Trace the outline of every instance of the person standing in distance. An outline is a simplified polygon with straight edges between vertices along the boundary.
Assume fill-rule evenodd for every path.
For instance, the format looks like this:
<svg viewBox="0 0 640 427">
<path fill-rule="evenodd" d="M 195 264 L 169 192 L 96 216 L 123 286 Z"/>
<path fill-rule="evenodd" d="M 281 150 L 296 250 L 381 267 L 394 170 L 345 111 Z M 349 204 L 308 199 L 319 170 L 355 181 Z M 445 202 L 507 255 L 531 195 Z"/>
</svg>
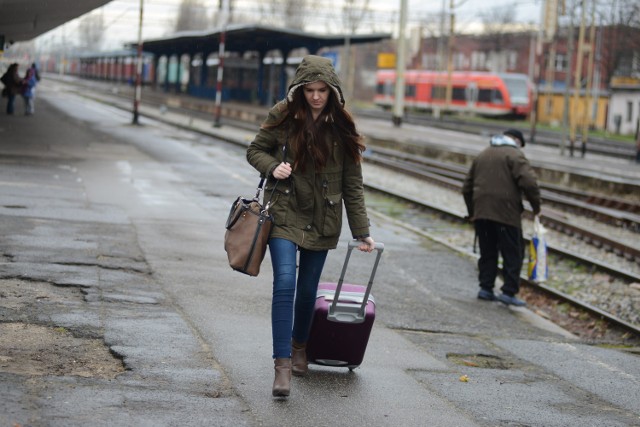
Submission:
<svg viewBox="0 0 640 427">
<path fill-rule="evenodd" d="M 37 71 L 35 67 L 30 67 L 27 71 L 23 80 L 22 87 L 22 95 L 24 100 L 25 106 L 25 115 L 33 115 L 35 110 L 34 111 L 34 106 L 35 88 L 38 82 L 36 71 Z"/>
<path fill-rule="evenodd" d="M 536 176 L 533 170 L 521 149 L 525 146 L 525 138 L 519 130 L 509 129 L 501 135 L 496 135 L 491 138 L 489 147 L 485 149 L 474 159 L 463 184 L 462 192 L 470 219 L 474 225 L 480 248 L 480 257 L 478 261 L 480 291 L 477 295 L 479 299 L 493 301 L 497 299 L 506 305 L 525 306 L 525 302 L 515 297 L 519 290 L 520 275 L 524 256 L 524 241 L 522 235 L 521 217 L 523 212 L 522 195 L 529 201 L 535 216 L 540 214 L 541 198 Z M 498 272 L 499 254 L 503 260 L 503 283 L 501 295 L 496 296 L 493 290 Z"/>
<path fill-rule="evenodd" d="M 2 93 L 6 93 L 7 99 L 6 113 L 9 115 L 13 115 L 15 110 L 15 99 L 22 91 L 22 85 L 23 81 L 18 72 L 19 64 L 17 63 L 12 63 L 4 74 L 0 78 L 5 87 L 5 91 Z"/>
<path fill-rule="evenodd" d="M 344 100 L 339 79 L 330 60 L 319 56 L 309 55 L 303 58 L 289 87 L 286 98 L 272 107 L 259 132 L 247 150 L 247 160 L 267 181 L 264 192 L 265 203 L 270 200 L 270 212 L 274 220 L 268 244 L 273 269 L 272 322 L 273 353 L 275 372 L 272 395 L 278 397 L 289 396 L 291 375 L 306 375 L 308 367 L 306 350 L 318 285 L 328 251 L 337 247 L 342 226 L 343 205 L 353 239 L 360 240 L 359 250 L 370 252 L 376 247 L 370 233 L 365 203 L 361 162 L 365 146 L 352 118 L 344 107 Z"/>
</svg>

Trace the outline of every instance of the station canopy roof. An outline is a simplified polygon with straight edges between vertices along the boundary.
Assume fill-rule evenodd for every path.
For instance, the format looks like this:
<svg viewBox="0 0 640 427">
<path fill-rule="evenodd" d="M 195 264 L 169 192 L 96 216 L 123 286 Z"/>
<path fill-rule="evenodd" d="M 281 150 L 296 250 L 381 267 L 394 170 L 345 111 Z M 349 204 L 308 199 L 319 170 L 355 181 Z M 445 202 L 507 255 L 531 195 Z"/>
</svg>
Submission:
<svg viewBox="0 0 640 427">
<path fill-rule="evenodd" d="M 294 49 L 305 48 L 311 53 L 316 53 L 320 48 L 343 45 L 348 36 L 352 44 L 377 42 L 392 37 L 387 33 L 382 33 L 359 35 L 329 35 L 315 34 L 302 31 L 261 25 L 246 25 L 238 24 L 228 26 L 225 32 L 225 51 L 242 53 L 250 51 L 257 51 L 263 53 L 273 50 L 279 50 L 283 52 L 289 52 Z M 182 32 L 163 38 L 143 41 L 143 48 L 145 52 L 150 52 L 157 55 L 176 54 L 194 54 L 200 52 L 217 52 L 222 32 L 220 29 L 213 31 L 194 31 Z M 137 42 L 131 45 L 136 46 Z"/>
<path fill-rule="evenodd" d="M 86 59 L 89 60 L 93 59 L 114 58 L 129 58 L 137 56 L 137 49 L 128 49 L 124 48 L 122 49 L 107 51 L 85 52 L 73 55 L 74 58 Z M 149 52 L 142 52 L 142 55 L 146 57 L 152 58 L 153 54 Z"/>
<path fill-rule="evenodd" d="M 110 2 L 110 0 L 0 0 L 0 36 L 4 36 L 5 43 L 10 43 L 30 40 L 48 31 Z"/>
</svg>

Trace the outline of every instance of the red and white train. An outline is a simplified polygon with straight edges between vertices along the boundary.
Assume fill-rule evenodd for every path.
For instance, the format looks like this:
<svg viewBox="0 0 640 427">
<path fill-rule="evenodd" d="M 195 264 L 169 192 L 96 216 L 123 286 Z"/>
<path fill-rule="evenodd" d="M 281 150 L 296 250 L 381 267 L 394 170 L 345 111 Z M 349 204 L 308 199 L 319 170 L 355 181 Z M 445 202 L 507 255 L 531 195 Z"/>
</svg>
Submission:
<svg viewBox="0 0 640 427">
<path fill-rule="evenodd" d="M 462 72 L 453 72 L 451 76 L 451 100 L 448 110 L 455 112 L 467 112 L 485 116 L 527 116 L 532 110 L 532 92 L 533 86 L 527 75 L 514 73 Z M 405 75 L 405 97 L 404 106 L 408 109 L 422 110 L 445 109 L 448 78 L 447 72 L 438 72 L 423 70 L 406 70 Z M 394 104 L 396 74 L 395 70 L 378 70 L 377 75 L 377 87 L 374 99 L 375 104 L 384 108 L 391 108 Z"/>
</svg>

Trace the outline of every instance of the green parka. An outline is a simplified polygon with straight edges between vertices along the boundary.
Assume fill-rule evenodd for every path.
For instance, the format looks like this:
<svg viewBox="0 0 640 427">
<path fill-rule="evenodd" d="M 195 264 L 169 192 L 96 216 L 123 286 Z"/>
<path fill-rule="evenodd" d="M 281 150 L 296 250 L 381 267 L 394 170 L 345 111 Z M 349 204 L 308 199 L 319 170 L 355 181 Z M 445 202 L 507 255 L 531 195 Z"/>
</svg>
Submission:
<svg viewBox="0 0 640 427">
<path fill-rule="evenodd" d="M 298 167 L 288 179 L 278 181 L 270 174 L 283 161 L 293 164 L 296 154 L 292 145 L 287 140 L 291 123 L 288 118 L 282 121 L 287 112 L 288 100 L 283 100 L 271 109 L 259 132 L 247 150 L 247 161 L 268 180 L 264 190 L 264 201 L 268 201 L 272 194 L 270 212 L 275 220 L 270 237 L 285 238 L 303 248 L 311 250 L 325 250 L 337 248 L 342 226 L 343 205 L 353 237 L 369 236 L 369 223 L 365 206 L 361 165 L 353 160 L 345 151 L 339 136 L 336 132 L 327 132 L 327 138 L 331 138 L 332 152 L 325 167 L 319 172 L 310 160 L 302 173 Z M 288 99 L 302 85 L 318 81 L 328 83 L 343 102 L 338 79 L 328 59 L 315 56 L 306 56 L 302 62 L 288 91 Z M 267 126 L 282 122 L 276 127 Z"/>
</svg>

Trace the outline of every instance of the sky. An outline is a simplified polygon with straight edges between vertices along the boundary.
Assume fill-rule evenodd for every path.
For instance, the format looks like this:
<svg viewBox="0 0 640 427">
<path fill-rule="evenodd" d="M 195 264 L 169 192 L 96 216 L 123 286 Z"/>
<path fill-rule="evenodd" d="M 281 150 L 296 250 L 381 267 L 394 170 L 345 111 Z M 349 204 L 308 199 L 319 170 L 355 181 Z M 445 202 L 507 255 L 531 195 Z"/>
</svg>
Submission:
<svg viewBox="0 0 640 427">
<path fill-rule="evenodd" d="M 468 32 L 478 27 L 482 14 L 486 14 L 495 9 L 511 8 L 515 10 L 515 17 L 517 22 L 534 24 L 539 21 L 542 0 L 454 0 L 455 23 L 456 32 Z M 102 13 L 107 32 L 102 48 L 108 50 L 121 48 L 124 43 L 136 42 L 137 38 L 140 0 L 115 0 L 91 13 Z M 144 0 L 144 12 L 143 39 L 153 39 L 170 35 L 181 0 Z M 393 32 L 397 30 L 401 0 L 369 0 L 369 7 L 373 12 L 365 19 L 362 28 L 374 32 Z M 427 23 L 439 22 L 444 5 L 447 15 L 452 0 L 407 0 L 408 10 L 408 27 L 415 27 Z M 307 19 L 308 31 L 321 32 L 342 33 L 338 14 L 341 9 L 342 0 L 328 0 L 334 6 L 315 12 L 313 17 Z M 49 46 L 53 44 L 72 42 L 77 35 L 78 18 L 39 37 L 35 42 Z M 243 13 L 249 13 L 258 9 L 260 0 L 235 0 L 236 10 Z M 205 0 L 206 12 L 209 17 L 218 6 L 220 0 Z M 356 0 L 356 3 L 364 4 L 364 0 Z"/>
</svg>

